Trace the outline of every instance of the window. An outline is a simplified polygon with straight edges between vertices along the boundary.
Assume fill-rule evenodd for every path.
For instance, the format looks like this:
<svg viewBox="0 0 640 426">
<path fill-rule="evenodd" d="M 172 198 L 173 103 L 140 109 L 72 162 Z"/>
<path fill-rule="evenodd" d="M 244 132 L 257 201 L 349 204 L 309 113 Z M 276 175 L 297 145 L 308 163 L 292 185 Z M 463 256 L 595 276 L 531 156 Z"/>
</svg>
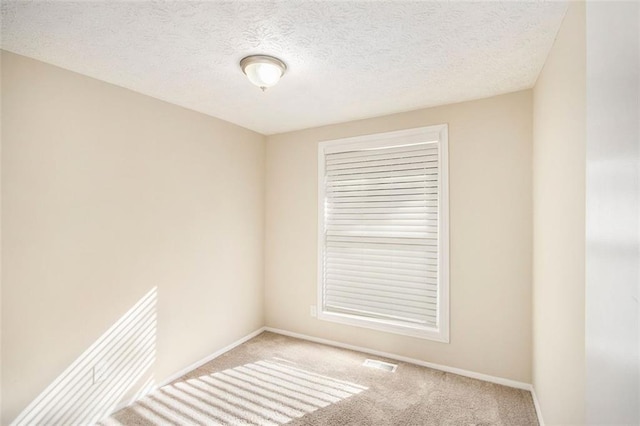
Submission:
<svg viewBox="0 0 640 426">
<path fill-rule="evenodd" d="M 447 124 L 324 142 L 319 143 L 319 251 L 318 318 L 343 323 L 446 342 L 449 342 L 448 261 L 448 157 Z"/>
</svg>

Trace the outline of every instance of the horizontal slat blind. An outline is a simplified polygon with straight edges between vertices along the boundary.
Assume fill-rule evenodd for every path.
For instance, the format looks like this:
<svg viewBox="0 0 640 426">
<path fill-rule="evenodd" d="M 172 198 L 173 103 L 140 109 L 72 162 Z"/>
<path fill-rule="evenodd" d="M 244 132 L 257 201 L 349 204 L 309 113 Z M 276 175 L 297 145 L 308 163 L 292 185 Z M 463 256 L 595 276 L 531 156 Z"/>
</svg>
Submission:
<svg viewBox="0 0 640 426">
<path fill-rule="evenodd" d="M 438 230 L 439 168 L 438 143 L 429 142 L 400 146 L 390 146 L 366 149 L 338 151 L 324 154 L 324 181 L 325 203 L 324 208 L 323 311 L 353 315 L 415 326 L 438 327 Z"/>
</svg>

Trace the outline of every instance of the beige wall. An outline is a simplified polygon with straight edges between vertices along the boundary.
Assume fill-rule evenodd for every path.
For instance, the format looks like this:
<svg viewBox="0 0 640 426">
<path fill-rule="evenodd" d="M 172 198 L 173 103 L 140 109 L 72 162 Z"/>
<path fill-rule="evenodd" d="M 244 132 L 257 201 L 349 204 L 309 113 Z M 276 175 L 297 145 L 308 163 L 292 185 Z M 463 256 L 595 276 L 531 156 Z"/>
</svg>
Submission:
<svg viewBox="0 0 640 426">
<path fill-rule="evenodd" d="M 534 316 L 533 384 L 540 402 L 545 422 L 549 425 L 584 424 L 585 326 L 585 137 L 586 109 L 585 64 L 585 3 L 571 3 L 544 68 L 534 89 L 533 190 L 534 208 L 534 231 L 533 294 Z"/>
<path fill-rule="evenodd" d="M 532 102 L 530 90 L 498 97 L 272 136 L 267 137 L 266 200 L 266 322 L 268 326 L 388 352 L 431 362 L 529 383 L 531 379 L 531 298 L 532 203 L 531 172 Z M 450 166 L 451 292 L 451 343 L 447 344 L 321 321 L 310 316 L 310 305 L 316 304 L 317 238 L 317 143 L 323 140 L 430 125 L 449 123 Z"/>
<path fill-rule="evenodd" d="M 3 425 L 12 420 L 78 358 L 86 361 L 73 392 L 90 393 L 99 385 L 90 385 L 92 354 L 84 352 L 101 336 L 106 338 L 108 351 L 125 351 L 111 337 L 102 335 L 146 294 L 157 287 L 157 301 L 148 315 L 157 318 L 157 325 L 143 339 L 152 339 L 156 355 L 152 367 L 125 391 L 136 391 L 151 375 L 158 382 L 263 325 L 263 289 L 264 137 L 243 128 L 39 62 L 3 51 L 2 56 L 2 254 L 2 365 Z M 128 344 L 135 349 L 142 336 L 129 336 Z M 132 355 L 118 354 L 126 363 Z"/>
</svg>

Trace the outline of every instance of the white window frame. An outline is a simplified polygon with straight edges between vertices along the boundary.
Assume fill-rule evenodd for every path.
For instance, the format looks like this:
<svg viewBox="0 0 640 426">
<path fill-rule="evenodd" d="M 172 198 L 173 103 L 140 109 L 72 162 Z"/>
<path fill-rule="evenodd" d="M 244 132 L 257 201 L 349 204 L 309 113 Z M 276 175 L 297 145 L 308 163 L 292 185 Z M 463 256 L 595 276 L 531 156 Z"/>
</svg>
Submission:
<svg viewBox="0 0 640 426">
<path fill-rule="evenodd" d="M 449 197 L 448 124 L 424 127 L 325 141 L 318 143 L 318 270 L 317 293 L 317 318 L 323 320 L 442 342 L 449 343 Z M 340 313 L 324 311 L 324 263 L 325 249 L 324 245 L 325 183 L 325 154 L 344 150 L 348 148 L 368 148 L 381 147 L 397 144 L 408 144 L 420 142 L 437 142 L 439 146 L 439 157 L 438 238 L 438 300 L 437 327 L 422 327 L 399 324 L 380 319 L 375 319 Z"/>
</svg>

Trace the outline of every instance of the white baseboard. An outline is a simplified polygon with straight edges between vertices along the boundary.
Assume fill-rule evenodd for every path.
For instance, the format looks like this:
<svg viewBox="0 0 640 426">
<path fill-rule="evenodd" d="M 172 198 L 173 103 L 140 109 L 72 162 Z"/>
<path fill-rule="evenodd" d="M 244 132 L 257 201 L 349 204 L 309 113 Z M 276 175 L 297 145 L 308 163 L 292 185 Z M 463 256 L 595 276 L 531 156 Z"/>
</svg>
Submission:
<svg viewBox="0 0 640 426">
<path fill-rule="evenodd" d="M 535 389 L 532 384 L 530 390 L 531 393 L 539 424 L 539 426 L 545 426 L 545 424 L 542 415 L 541 407 L 535 391 Z"/>
<path fill-rule="evenodd" d="M 173 374 L 156 386 L 161 387 L 168 384 L 189 372 L 220 356 L 229 351 L 262 333 L 267 328 L 262 327 L 258 329 L 234 342 L 228 345 L 208 356 L 188 366 Z"/>
<path fill-rule="evenodd" d="M 459 375 L 524 390 L 532 390 L 531 384 L 493 376 L 457 368 L 442 365 L 402 356 L 391 353 L 374 350 L 367 348 L 315 337 L 280 329 L 269 327 L 264 327 L 265 331 L 314 342 L 345 349 L 357 351 L 404 362 L 434 369 Z"/>
<path fill-rule="evenodd" d="M 540 426 L 544 426 L 540 405 L 536 395 L 535 390 L 531 384 L 462 369 L 428 362 L 395 354 L 371 349 L 307 335 L 270 327 L 261 327 L 253 332 L 228 345 L 208 356 L 188 366 L 173 374 L 154 388 L 158 388 L 170 383 L 180 377 L 231 350 L 265 331 L 340 348 L 357 351 L 399 361 L 417 365 L 476 379 L 498 384 L 518 389 L 527 390 L 531 392 L 536 412 Z M 127 406 L 135 401 L 129 401 L 116 408 L 114 412 Z"/>
<path fill-rule="evenodd" d="M 247 335 L 215 352 L 178 371 L 150 389 L 150 391 L 159 388 L 168 384 L 179 378 L 189 372 L 220 356 L 229 351 L 262 333 L 265 329 L 265 327 L 261 327 Z M 136 399 L 119 403 L 112 412 L 116 412 L 134 403 Z"/>
</svg>

